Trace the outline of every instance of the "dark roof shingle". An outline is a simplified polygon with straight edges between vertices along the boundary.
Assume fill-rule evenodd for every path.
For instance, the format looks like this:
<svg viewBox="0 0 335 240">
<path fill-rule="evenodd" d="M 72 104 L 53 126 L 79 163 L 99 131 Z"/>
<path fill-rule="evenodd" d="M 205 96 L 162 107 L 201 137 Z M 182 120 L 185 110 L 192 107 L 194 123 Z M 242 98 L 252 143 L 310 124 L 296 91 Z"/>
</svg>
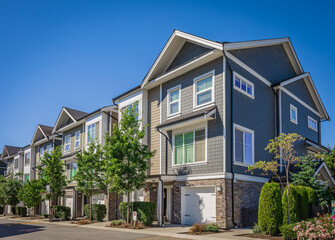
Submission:
<svg viewBox="0 0 335 240">
<path fill-rule="evenodd" d="M 52 133 L 53 127 L 39 124 L 40 127 L 43 132 L 47 137 L 52 135 Z"/>
<path fill-rule="evenodd" d="M 66 107 L 63 108 L 76 120 L 76 121 L 82 118 L 87 115 L 88 115 L 88 113 L 73 109 Z"/>
</svg>

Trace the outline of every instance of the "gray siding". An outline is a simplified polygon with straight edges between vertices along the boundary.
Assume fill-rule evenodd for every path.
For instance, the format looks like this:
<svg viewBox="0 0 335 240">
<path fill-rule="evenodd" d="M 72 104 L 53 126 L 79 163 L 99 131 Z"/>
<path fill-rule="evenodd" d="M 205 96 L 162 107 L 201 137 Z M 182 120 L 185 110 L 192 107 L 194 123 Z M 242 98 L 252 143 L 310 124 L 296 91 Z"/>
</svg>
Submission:
<svg viewBox="0 0 335 240">
<path fill-rule="evenodd" d="M 231 67 L 233 71 L 239 74 L 254 84 L 254 94 L 255 98 L 253 99 L 240 92 L 233 88 L 233 123 L 237 124 L 254 131 L 255 157 L 255 161 L 268 161 L 273 160 L 273 156 L 264 150 L 270 139 L 275 138 L 275 96 L 271 88 L 235 63 L 231 61 L 229 61 Z M 228 66 L 226 66 L 226 96 L 227 128 L 227 139 L 226 144 L 227 154 L 226 171 L 231 173 L 231 144 L 233 140 L 231 129 L 231 99 L 232 75 Z M 233 170 L 235 173 L 246 174 L 247 167 L 237 165 L 233 165 Z"/>
<path fill-rule="evenodd" d="M 293 93 L 299 98 L 310 106 L 316 110 L 317 109 L 315 105 L 314 101 L 308 89 L 304 80 L 302 79 L 301 79 L 285 86 L 286 89 Z"/>
<path fill-rule="evenodd" d="M 172 174 L 176 173 L 183 174 L 200 174 L 222 172 L 223 170 L 223 125 L 222 121 L 223 103 L 223 77 L 222 73 L 223 69 L 223 62 L 221 57 L 215 60 L 165 83 L 162 86 L 162 117 L 163 123 L 167 118 L 167 90 L 170 88 L 180 84 L 181 86 L 181 111 L 183 115 L 193 111 L 193 79 L 201 75 L 210 71 L 215 70 L 215 101 L 218 109 L 217 114 L 217 119 L 208 121 L 207 159 L 208 163 L 207 165 L 195 166 L 189 166 L 177 168 L 172 168 L 172 150 L 170 142 L 168 145 L 168 174 Z M 165 159 L 166 149 L 165 147 L 166 139 L 162 137 L 162 173 L 165 174 Z M 170 140 L 172 138 L 172 131 L 168 132 Z"/>
<path fill-rule="evenodd" d="M 274 83 L 291 78 L 297 76 L 292 66 L 283 46 L 279 44 L 278 45 L 259 47 L 245 49 L 233 50 L 229 52 L 232 54 L 244 63 L 271 82 Z"/>
<path fill-rule="evenodd" d="M 211 49 L 207 48 L 188 42 L 185 42 L 185 43 L 181 49 L 178 53 L 175 58 L 170 65 L 167 70 L 168 71 L 181 65 L 189 61 L 210 50 Z"/>
</svg>

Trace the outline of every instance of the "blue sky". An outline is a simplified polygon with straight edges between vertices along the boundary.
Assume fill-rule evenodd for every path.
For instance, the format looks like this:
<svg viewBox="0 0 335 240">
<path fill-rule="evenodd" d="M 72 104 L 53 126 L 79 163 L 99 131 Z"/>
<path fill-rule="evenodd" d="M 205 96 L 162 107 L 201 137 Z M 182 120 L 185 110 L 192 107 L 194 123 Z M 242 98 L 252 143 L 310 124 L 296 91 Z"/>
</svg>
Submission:
<svg viewBox="0 0 335 240">
<path fill-rule="evenodd" d="M 89 112 L 106 105 L 111 105 L 113 97 L 139 84 L 171 34 L 176 29 L 217 41 L 239 41 L 283 37 L 289 36 L 305 71 L 311 74 L 330 116 L 335 118 L 334 90 L 335 82 L 332 75 L 335 68 L 335 47 L 334 43 L 335 5 L 332 1 L 216 1 L 114 1 L 36 0 L 32 1 L 0 0 L 0 105 L 1 113 L 0 124 L 2 128 L 0 139 L 0 147 L 6 144 L 20 146 L 29 145 L 37 123 L 53 126 L 63 105 L 80 110 Z M 331 121 L 322 124 L 322 140 L 324 145 L 334 144 L 335 123 Z"/>
</svg>

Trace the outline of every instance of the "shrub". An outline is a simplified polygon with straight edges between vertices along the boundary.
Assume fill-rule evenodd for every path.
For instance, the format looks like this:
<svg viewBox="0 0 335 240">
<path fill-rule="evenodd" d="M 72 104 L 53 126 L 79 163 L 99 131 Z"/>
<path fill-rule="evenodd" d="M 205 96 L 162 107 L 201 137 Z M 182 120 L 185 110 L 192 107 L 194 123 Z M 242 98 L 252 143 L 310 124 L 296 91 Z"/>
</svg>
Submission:
<svg viewBox="0 0 335 240">
<path fill-rule="evenodd" d="M 295 186 L 291 185 L 290 184 L 289 191 L 289 223 L 294 223 L 299 221 L 299 207 L 298 203 L 299 197 Z M 286 187 L 283 193 L 282 198 L 282 204 L 283 220 L 283 224 L 287 224 L 287 197 L 286 195 L 287 191 L 287 187 Z"/>
<path fill-rule="evenodd" d="M 110 226 L 118 226 L 122 224 L 124 222 L 121 220 L 113 220 L 112 222 L 111 220 Z"/>
<path fill-rule="evenodd" d="M 194 223 L 196 224 L 192 225 L 190 229 L 189 228 L 189 233 L 194 234 L 199 234 L 204 231 L 205 225 L 203 224 Z"/>
<path fill-rule="evenodd" d="M 204 231 L 207 232 L 218 232 L 219 230 L 219 228 L 217 224 L 213 223 L 208 223 L 210 224 L 205 224 Z"/>
<path fill-rule="evenodd" d="M 255 223 L 254 227 L 253 228 L 253 233 L 259 234 L 257 233 L 262 233 L 262 231 L 259 225 L 260 224 Z"/>
<path fill-rule="evenodd" d="M 49 216 L 49 214 L 45 213 L 43 215 L 44 218 L 48 218 Z"/>
<path fill-rule="evenodd" d="M 282 225 L 280 228 L 281 233 L 283 236 L 285 240 L 296 240 L 297 238 L 297 233 L 293 230 L 296 225 L 296 223 L 294 223 L 290 224 Z"/>
<path fill-rule="evenodd" d="M 2 206 L 0 206 L 0 214 L 3 214 L 4 212 L 4 207 Z"/>
<path fill-rule="evenodd" d="M 315 205 L 316 201 L 316 197 L 314 189 L 313 189 L 310 187 L 306 187 L 306 188 L 308 195 L 309 205 Z"/>
<path fill-rule="evenodd" d="M 295 186 L 296 192 L 297 190 L 298 197 L 298 201 L 299 217 L 299 221 L 305 220 L 308 218 L 309 214 L 309 201 L 308 192 L 306 189 L 306 187 L 300 186 Z"/>
<path fill-rule="evenodd" d="M 147 226 L 151 225 L 154 219 L 155 213 L 155 204 L 151 202 L 130 202 L 129 215 L 130 213 L 129 219 L 132 219 L 132 211 L 137 211 L 138 215 L 138 220 L 142 222 Z M 119 212 L 121 213 L 122 219 L 126 220 L 127 219 L 126 214 L 127 216 L 127 202 L 121 202 L 119 206 Z"/>
<path fill-rule="evenodd" d="M 58 218 L 62 220 L 69 220 L 71 216 L 71 208 L 66 206 L 53 206 L 52 209 L 53 209 L 53 213 L 55 218 Z"/>
<path fill-rule="evenodd" d="M 25 207 L 20 207 L 12 206 L 11 208 L 11 212 L 15 215 L 21 216 L 23 217 L 27 216 L 27 208 Z"/>
<path fill-rule="evenodd" d="M 265 183 L 262 188 L 259 200 L 258 221 L 259 226 L 262 232 L 272 235 L 277 235 L 279 232 L 279 228 L 282 223 L 282 213 L 281 194 L 280 187 L 278 183 Z"/>
<path fill-rule="evenodd" d="M 99 221 L 101 222 L 105 218 L 106 212 L 106 206 L 102 204 L 92 204 L 92 213 L 93 220 Z M 85 216 L 86 214 L 87 219 L 92 219 L 90 216 L 91 213 L 90 212 L 91 209 L 90 208 L 91 204 L 88 204 L 84 206 Z"/>
</svg>

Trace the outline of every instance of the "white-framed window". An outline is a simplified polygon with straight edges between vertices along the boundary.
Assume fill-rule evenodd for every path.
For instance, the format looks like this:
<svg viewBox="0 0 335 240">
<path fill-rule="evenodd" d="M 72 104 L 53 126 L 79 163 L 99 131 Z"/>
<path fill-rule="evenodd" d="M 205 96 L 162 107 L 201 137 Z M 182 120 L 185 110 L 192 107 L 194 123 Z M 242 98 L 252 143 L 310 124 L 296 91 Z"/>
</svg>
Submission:
<svg viewBox="0 0 335 240">
<path fill-rule="evenodd" d="M 25 161 L 25 165 L 26 165 L 30 164 L 31 154 L 32 153 L 29 152 L 25 153 L 25 157 L 23 158 L 25 158 L 24 163 Z"/>
<path fill-rule="evenodd" d="M 234 72 L 233 76 L 233 80 L 234 88 L 235 89 L 248 96 L 254 99 L 254 84 L 246 79 L 240 75 Z"/>
<path fill-rule="evenodd" d="M 308 127 L 314 130 L 314 131 L 318 131 L 318 124 L 316 120 L 309 116 L 308 117 Z"/>
<path fill-rule="evenodd" d="M 14 160 L 14 169 L 18 169 L 18 158 L 17 158 L 15 159 Z"/>
<path fill-rule="evenodd" d="M 46 150 L 49 154 L 51 153 L 52 149 L 52 144 L 48 144 L 50 145 L 47 145 Z"/>
<path fill-rule="evenodd" d="M 72 162 L 74 163 L 67 164 L 67 168 L 69 172 L 68 177 L 69 180 L 72 180 L 75 175 L 76 175 L 78 167 L 77 166 L 76 162 Z"/>
<path fill-rule="evenodd" d="M 296 124 L 298 124 L 298 115 L 297 108 L 291 104 L 290 105 L 290 121 Z"/>
<path fill-rule="evenodd" d="M 241 165 L 253 165 L 254 163 L 254 131 L 241 126 L 240 125 L 234 124 L 234 164 Z"/>
<path fill-rule="evenodd" d="M 215 74 L 214 70 L 210 72 L 202 75 L 196 78 L 194 78 L 194 106 L 195 108 L 207 105 L 214 102 L 214 78 Z"/>
<path fill-rule="evenodd" d="M 39 151 L 40 155 L 40 157 L 43 157 L 44 155 L 44 147 L 40 147 Z"/>
<path fill-rule="evenodd" d="M 81 131 L 79 130 L 75 132 L 75 149 L 79 149 L 80 145 L 80 135 Z"/>
<path fill-rule="evenodd" d="M 64 141 L 65 139 L 64 143 L 65 141 L 64 148 L 64 152 L 69 152 L 70 151 L 71 141 L 71 135 L 67 135 L 66 137 L 65 135 Z"/>
<path fill-rule="evenodd" d="M 135 101 L 134 103 L 130 104 L 127 106 L 126 107 L 127 110 L 132 109 L 130 108 L 135 107 L 134 113 L 135 111 L 136 120 L 140 119 L 139 118 L 139 101 Z"/>
<path fill-rule="evenodd" d="M 178 165 L 198 163 L 205 162 L 207 157 L 206 150 L 207 128 L 201 128 L 199 129 L 182 133 L 178 133 L 173 136 L 173 166 Z"/>
<path fill-rule="evenodd" d="M 94 123 L 90 125 L 87 128 L 87 143 L 89 143 L 92 141 L 90 140 L 95 140 L 96 136 L 96 127 L 97 123 Z"/>
<path fill-rule="evenodd" d="M 175 87 L 167 90 L 168 94 L 167 95 L 167 102 L 168 116 L 173 116 L 179 114 L 181 111 L 181 86 L 179 85 Z"/>
</svg>

